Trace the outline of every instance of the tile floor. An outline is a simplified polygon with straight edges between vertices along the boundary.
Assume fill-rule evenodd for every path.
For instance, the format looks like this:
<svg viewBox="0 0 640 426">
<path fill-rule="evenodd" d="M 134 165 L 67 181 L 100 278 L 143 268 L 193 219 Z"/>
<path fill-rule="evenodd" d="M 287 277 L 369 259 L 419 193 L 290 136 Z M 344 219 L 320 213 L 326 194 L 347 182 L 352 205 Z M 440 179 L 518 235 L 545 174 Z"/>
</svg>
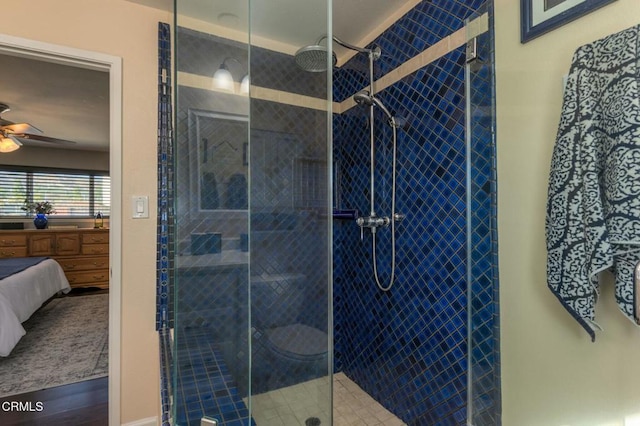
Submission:
<svg viewBox="0 0 640 426">
<path fill-rule="evenodd" d="M 253 396 L 252 401 L 252 416 L 258 426 L 330 426 L 330 419 L 327 392 L 329 391 L 328 378 L 326 377 Z M 361 388 L 342 373 L 337 373 L 333 377 L 334 389 L 333 426 L 401 426 L 405 424 L 364 392 Z"/>
</svg>

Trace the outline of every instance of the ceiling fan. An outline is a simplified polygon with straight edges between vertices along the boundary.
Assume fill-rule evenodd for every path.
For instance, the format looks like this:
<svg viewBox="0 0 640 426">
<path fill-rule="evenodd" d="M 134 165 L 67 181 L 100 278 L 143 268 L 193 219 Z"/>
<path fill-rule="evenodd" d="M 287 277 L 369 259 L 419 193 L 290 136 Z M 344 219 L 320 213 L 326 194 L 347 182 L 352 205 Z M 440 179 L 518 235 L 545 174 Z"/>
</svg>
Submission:
<svg viewBox="0 0 640 426">
<path fill-rule="evenodd" d="M 45 136 L 43 131 L 28 123 L 16 123 L 3 119 L 1 115 L 6 112 L 10 111 L 9 105 L 0 103 L 0 153 L 4 153 L 11 152 L 20 148 L 25 142 L 28 143 L 31 141 L 58 144 L 74 144 L 77 142 Z"/>
</svg>

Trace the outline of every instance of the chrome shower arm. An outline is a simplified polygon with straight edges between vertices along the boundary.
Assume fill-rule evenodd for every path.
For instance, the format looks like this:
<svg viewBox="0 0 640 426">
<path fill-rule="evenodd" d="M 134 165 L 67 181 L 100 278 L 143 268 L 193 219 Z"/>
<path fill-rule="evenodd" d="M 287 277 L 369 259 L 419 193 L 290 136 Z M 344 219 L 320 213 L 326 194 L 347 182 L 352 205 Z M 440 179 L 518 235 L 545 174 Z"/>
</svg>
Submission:
<svg viewBox="0 0 640 426">
<path fill-rule="evenodd" d="M 381 55 L 381 51 L 379 47 L 375 46 L 371 49 L 362 48 L 351 44 L 344 41 L 333 35 L 332 40 L 340 45 L 348 49 L 356 51 L 361 53 L 365 53 L 371 55 L 376 61 Z M 323 35 L 316 41 L 316 45 L 320 45 L 320 42 L 328 38 L 328 35 Z"/>
<path fill-rule="evenodd" d="M 337 37 L 333 36 L 333 40 L 337 43 L 346 48 L 363 53 L 371 53 L 372 51 L 371 49 L 367 49 L 358 47 L 343 41 Z"/>
</svg>

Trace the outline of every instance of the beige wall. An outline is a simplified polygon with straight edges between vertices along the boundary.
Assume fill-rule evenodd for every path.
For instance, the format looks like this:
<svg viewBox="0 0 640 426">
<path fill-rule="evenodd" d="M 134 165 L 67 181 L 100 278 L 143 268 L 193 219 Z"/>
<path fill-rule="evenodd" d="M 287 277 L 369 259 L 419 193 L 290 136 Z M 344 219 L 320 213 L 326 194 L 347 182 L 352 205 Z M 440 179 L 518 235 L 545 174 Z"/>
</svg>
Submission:
<svg viewBox="0 0 640 426">
<path fill-rule="evenodd" d="M 158 415 L 159 386 L 158 347 L 155 326 L 155 238 L 157 107 L 157 25 L 158 21 L 171 22 L 170 14 L 122 0 L 2 0 L 2 23 L 0 33 L 75 48 L 103 53 L 123 58 L 123 165 L 122 284 L 122 357 L 121 422 L 125 423 Z M 132 220 L 129 216 L 131 195 L 150 195 L 151 220 Z"/>
<path fill-rule="evenodd" d="M 594 343 L 558 302 L 546 287 L 544 219 L 549 166 L 561 105 L 562 76 L 567 73 L 573 52 L 578 46 L 640 23 L 640 0 L 619 0 L 591 14 L 525 44 L 519 42 L 519 0 L 496 0 L 497 148 L 498 155 L 500 276 L 501 298 L 503 424 L 509 426 L 624 425 L 625 416 L 640 415 L 640 331 L 616 309 L 610 282 L 605 287 L 597 308 L 597 320 L 604 328 Z"/>
<path fill-rule="evenodd" d="M 51 167 L 88 170 L 97 171 L 109 171 L 109 152 L 85 151 L 65 149 L 55 149 L 23 146 L 22 148 L 8 155 L 4 155 L 0 157 L 0 164 L 5 165 L 40 167 Z"/>
</svg>

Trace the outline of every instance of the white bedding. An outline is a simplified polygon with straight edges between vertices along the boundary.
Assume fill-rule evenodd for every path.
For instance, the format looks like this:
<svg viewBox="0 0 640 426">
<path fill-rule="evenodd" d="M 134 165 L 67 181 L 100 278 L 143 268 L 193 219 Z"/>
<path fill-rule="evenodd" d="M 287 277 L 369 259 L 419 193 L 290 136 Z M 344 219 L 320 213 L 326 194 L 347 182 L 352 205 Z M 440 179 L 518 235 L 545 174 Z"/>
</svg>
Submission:
<svg viewBox="0 0 640 426">
<path fill-rule="evenodd" d="M 69 284 L 60 265 L 52 259 L 47 259 L 27 269 L 0 280 L 0 356 L 8 356 L 15 345 L 26 332 L 20 323 L 25 321 L 48 299 L 60 291 L 66 293 L 70 291 Z"/>
</svg>

